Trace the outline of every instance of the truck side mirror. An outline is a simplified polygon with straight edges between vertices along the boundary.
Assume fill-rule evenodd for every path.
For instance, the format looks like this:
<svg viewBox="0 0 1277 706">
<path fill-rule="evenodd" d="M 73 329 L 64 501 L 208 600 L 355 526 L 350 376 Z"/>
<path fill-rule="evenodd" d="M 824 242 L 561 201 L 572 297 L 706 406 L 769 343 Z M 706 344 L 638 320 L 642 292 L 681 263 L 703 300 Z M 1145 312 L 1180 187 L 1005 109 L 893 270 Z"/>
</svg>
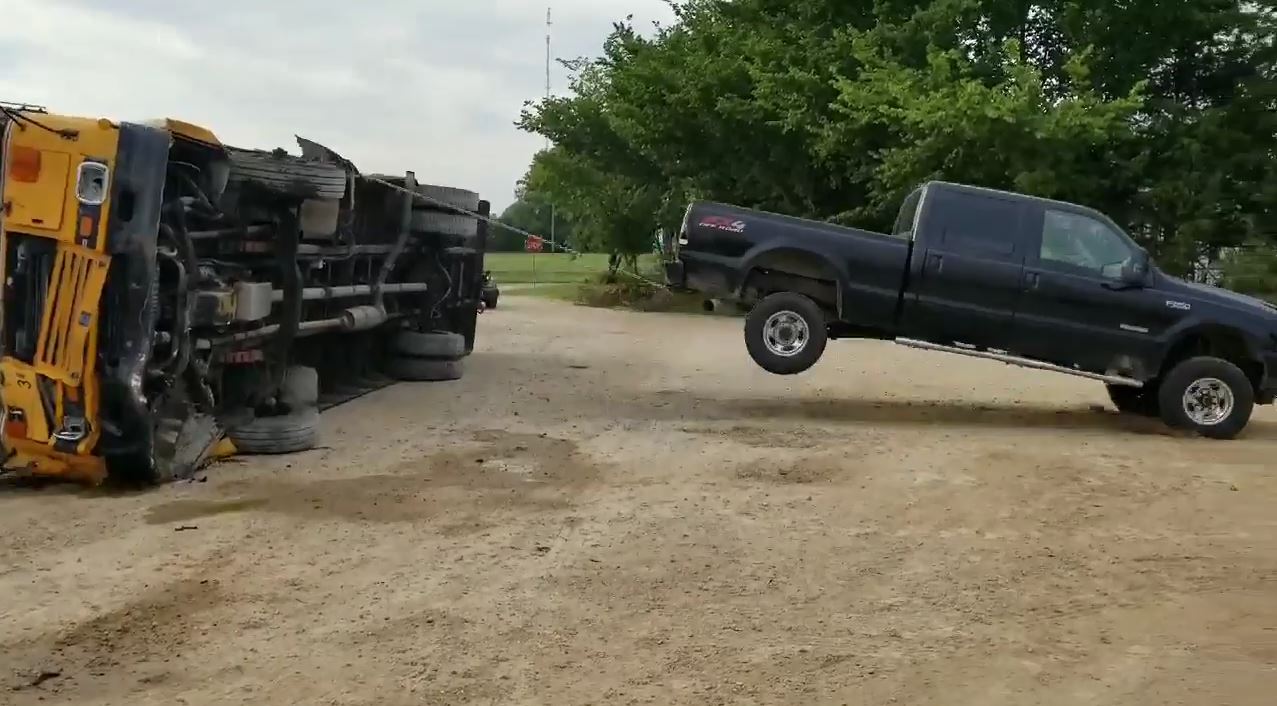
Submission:
<svg viewBox="0 0 1277 706">
<path fill-rule="evenodd" d="M 1140 249 L 1123 268 L 1120 276 L 1122 283 L 1132 286 L 1143 286 L 1147 282 L 1150 266 L 1150 258 L 1146 250 Z"/>
</svg>

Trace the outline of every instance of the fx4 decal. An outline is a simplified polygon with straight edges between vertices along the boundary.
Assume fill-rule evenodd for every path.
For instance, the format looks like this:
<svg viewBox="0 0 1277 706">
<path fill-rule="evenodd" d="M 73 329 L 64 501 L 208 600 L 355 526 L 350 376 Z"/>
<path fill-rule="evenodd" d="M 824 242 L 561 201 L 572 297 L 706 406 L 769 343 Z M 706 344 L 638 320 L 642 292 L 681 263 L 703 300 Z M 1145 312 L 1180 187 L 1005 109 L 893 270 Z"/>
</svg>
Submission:
<svg viewBox="0 0 1277 706">
<path fill-rule="evenodd" d="M 742 233 L 746 228 L 746 222 L 739 220 L 725 217 L 715 216 L 708 216 L 701 219 L 698 225 L 704 227 L 720 230 L 732 233 Z"/>
<path fill-rule="evenodd" d="M 1192 308 L 1191 304 L 1170 300 L 1166 300 L 1166 306 L 1172 309 L 1184 311 L 1190 311 Z"/>
</svg>

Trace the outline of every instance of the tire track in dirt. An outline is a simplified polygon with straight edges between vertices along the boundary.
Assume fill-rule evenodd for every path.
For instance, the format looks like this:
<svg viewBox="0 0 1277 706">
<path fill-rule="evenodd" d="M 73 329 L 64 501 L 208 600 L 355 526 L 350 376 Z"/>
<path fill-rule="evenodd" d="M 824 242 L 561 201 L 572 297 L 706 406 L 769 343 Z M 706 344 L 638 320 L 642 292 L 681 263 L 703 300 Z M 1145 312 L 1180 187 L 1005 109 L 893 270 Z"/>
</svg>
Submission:
<svg viewBox="0 0 1277 706">
<path fill-rule="evenodd" d="M 340 520 L 377 523 L 406 523 L 443 522 L 445 534 L 476 532 L 503 521 L 502 512 L 544 512 L 565 510 L 579 501 L 582 491 L 599 479 L 600 466 L 579 451 L 575 442 L 545 435 L 511 433 L 503 431 L 479 431 L 472 434 L 475 445 L 463 451 L 441 451 L 401 462 L 380 474 L 328 479 L 308 480 L 303 477 L 254 478 L 225 484 L 220 491 L 235 497 L 179 500 L 150 508 L 146 520 L 153 524 L 183 523 L 210 516 L 242 512 L 281 514 L 304 520 Z"/>
<path fill-rule="evenodd" d="M 1271 459 L 1277 457 L 1277 415 L 1264 408 L 1246 438 L 1230 444 L 1203 443 L 1105 410 L 1103 386 L 864 342 L 848 343 L 801 379 L 764 376 L 748 361 L 734 322 L 589 310 L 518 298 L 489 317 L 464 381 L 446 386 L 398 385 L 325 415 L 331 447 L 294 458 L 248 460 L 198 483 L 118 502 L 57 496 L 3 497 L 9 545 L 30 547 L 23 570 L 0 575 L 12 603 L 0 612 L 0 652 L 38 670 L 66 634 L 65 654 L 91 662 L 120 647 L 124 656 L 104 677 L 51 678 L 36 688 L 0 694 L 0 700 L 153 705 L 225 703 L 442 704 L 924 704 L 1157 706 L 1168 703 L 1268 704 L 1274 691 L 1273 597 L 1277 576 Z M 119 614 L 126 603 L 180 626 L 181 634 Z M 234 554 L 226 566 L 198 567 L 212 543 Z M 189 579 L 216 581 L 206 596 L 190 595 Z M 176 534 L 148 514 L 201 529 Z M 180 608 L 165 607 L 166 593 L 185 593 Z M 62 610 L 50 610 L 47 587 L 55 587 Z M 183 655 L 152 665 L 164 651 L 146 641 Z"/>
<path fill-rule="evenodd" d="M 218 618 L 227 619 L 223 611 L 243 599 L 227 586 L 235 580 L 226 570 L 230 563 L 228 552 L 219 552 L 207 560 L 181 569 L 180 578 L 149 589 L 118 607 L 100 613 L 94 617 L 3 648 L 15 672 L 9 686 L 15 698 L 43 702 L 48 695 L 74 701 L 77 694 L 91 693 L 97 698 L 164 683 L 182 682 L 184 676 L 171 668 L 171 663 L 191 658 L 199 652 L 210 628 L 219 626 Z M 39 674 L 57 674 L 54 678 L 39 680 Z"/>
</svg>

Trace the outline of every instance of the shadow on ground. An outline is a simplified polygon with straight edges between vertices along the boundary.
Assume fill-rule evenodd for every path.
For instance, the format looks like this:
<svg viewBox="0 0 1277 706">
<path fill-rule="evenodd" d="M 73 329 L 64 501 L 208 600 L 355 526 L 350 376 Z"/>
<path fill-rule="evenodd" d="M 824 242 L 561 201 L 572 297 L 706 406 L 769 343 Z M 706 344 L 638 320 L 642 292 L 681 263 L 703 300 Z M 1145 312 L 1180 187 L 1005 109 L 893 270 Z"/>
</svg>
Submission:
<svg viewBox="0 0 1277 706">
<path fill-rule="evenodd" d="M 0 498 L 9 495 L 47 494 L 58 495 L 75 495 L 87 498 L 96 497 L 125 497 L 145 495 L 152 487 L 109 482 L 98 485 L 55 477 L 46 477 L 13 474 L 0 476 Z M 176 482 L 183 483 L 192 481 L 181 480 Z"/>
<path fill-rule="evenodd" d="M 1160 420 L 1120 414 L 1097 405 L 1082 407 L 1050 407 L 1016 404 L 986 404 L 947 400 L 816 399 L 804 398 L 718 398 L 679 392 L 665 392 L 654 395 L 648 402 L 655 408 L 678 408 L 702 418 L 718 420 L 756 419 L 806 420 L 823 422 L 891 425 L 933 425 L 1011 429 L 1095 430 L 1183 438 L 1193 435 L 1168 428 Z M 1256 440 L 1277 439 L 1277 423 L 1256 420 L 1250 423 L 1241 438 Z"/>
</svg>

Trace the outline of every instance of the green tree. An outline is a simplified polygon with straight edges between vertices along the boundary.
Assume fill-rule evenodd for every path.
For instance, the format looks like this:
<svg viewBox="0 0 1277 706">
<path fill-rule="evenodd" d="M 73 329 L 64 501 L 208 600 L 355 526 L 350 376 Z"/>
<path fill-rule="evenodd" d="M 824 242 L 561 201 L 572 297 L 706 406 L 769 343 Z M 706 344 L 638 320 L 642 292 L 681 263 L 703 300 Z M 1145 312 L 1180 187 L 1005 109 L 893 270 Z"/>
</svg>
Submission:
<svg viewBox="0 0 1277 706">
<path fill-rule="evenodd" d="M 652 251 L 652 237 L 660 217 L 661 190 L 597 168 L 587 161 L 558 148 L 537 155 L 524 181 L 528 190 L 553 200 L 558 210 L 573 223 L 574 244 L 582 251 L 609 253 L 613 273 L 622 265 L 637 271 L 637 256 Z"/>
<path fill-rule="evenodd" d="M 1222 284 L 1227 288 L 1261 298 L 1277 304 L 1277 251 L 1270 242 L 1258 241 L 1250 241 L 1242 246 L 1226 252 L 1221 259 Z"/>
<path fill-rule="evenodd" d="M 578 249 L 580 245 L 574 242 L 574 223 L 544 194 L 529 190 L 521 183 L 516 193 L 516 200 L 500 216 L 499 222 L 518 230 L 495 227 L 490 249 L 497 251 L 521 251 L 525 248 L 526 238 L 524 232 L 548 239 L 552 237 L 556 244 Z"/>
<path fill-rule="evenodd" d="M 799 215 L 885 228 L 905 191 L 928 177 L 949 179 L 1079 201 L 1106 211 L 1151 249 L 1162 265 L 1178 272 L 1249 240 L 1272 246 L 1277 234 L 1274 158 L 1277 148 L 1277 78 L 1274 74 L 1274 13 L 1270 4 L 1235 0 L 1128 0 L 689 0 L 676 5 L 677 21 L 644 37 L 627 23 L 616 24 L 599 58 L 573 62 L 572 94 L 529 106 L 518 124 L 556 144 L 541 169 L 541 187 L 562 192 L 605 250 L 626 251 L 618 242 L 647 227 L 674 227 L 689 199 L 708 198 Z"/>
</svg>

